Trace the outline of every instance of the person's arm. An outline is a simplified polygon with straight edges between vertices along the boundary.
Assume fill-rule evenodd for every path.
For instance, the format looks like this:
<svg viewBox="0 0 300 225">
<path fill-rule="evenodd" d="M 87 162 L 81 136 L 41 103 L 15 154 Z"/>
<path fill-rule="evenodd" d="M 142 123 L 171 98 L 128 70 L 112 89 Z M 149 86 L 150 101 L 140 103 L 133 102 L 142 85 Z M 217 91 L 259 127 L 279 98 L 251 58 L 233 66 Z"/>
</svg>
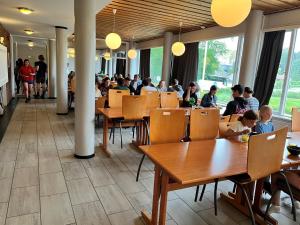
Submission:
<svg viewBox="0 0 300 225">
<path fill-rule="evenodd" d="M 183 99 L 188 102 L 190 99 L 190 97 L 191 87 L 188 87 L 185 98 Z"/>
<path fill-rule="evenodd" d="M 264 132 L 261 125 L 258 123 L 257 123 L 255 127 L 255 132 L 259 134 L 265 133 Z"/>
<path fill-rule="evenodd" d="M 250 129 L 246 129 L 242 131 L 237 131 L 237 132 L 233 130 L 230 128 L 225 132 L 224 136 L 227 137 L 234 137 L 239 136 L 244 134 L 248 134 L 252 131 Z"/>
<path fill-rule="evenodd" d="M 229 102 L 226 107 L 225 112 L 224 111 L 223 116 L 232 115 L 233 114 L 232 111 L 232 104 L 233 103 Z"/>
<path fill-rule="evenodd" d="M 211 105 L 210 99 L 208 95 L 206 94 L 205 94 L 202 99 L 201 104 L 201 106 L 206 107 L 210 107 Z"/>
</svg>

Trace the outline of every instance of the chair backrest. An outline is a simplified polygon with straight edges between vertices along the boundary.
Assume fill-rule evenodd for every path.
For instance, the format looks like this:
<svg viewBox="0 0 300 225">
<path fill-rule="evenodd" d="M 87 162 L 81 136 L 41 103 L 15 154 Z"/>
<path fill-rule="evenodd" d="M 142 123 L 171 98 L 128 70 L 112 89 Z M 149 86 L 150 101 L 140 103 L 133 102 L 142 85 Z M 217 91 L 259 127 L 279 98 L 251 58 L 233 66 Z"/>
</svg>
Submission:
<svg viewBox="0 0 300 225">
<path fill-rule="evenodd" d="M 161 108 L 178 108 L 179 106 L 179 101 L 178 97 L 177 92 L 161 92 Z"/>
<path fill-rule="evenodd" d="M 234 122 L 238 121 L 238 119 L 242 116 L 244 115 L 241 114 L 232 114 L 230 117 L 230 122 Z"/>
<path fill-rule="evenodd" d="M 219 125 L 219 138 L 223 138 L 227 137 L 225 135 L 227 131 L 232 123 L 236 123 L 234 122 L 220 122 Z"/>
<path fill-rule="evenodd" d="M 144 115 L 145 117 L 146 107 L 146 103 L 147 97 L 145 96 L 128 96 L 124 95 L 122 98 L 122 112 L 124 119 L 129 120 L 134 120 L 143 119 Z"/>
<path fill-rule="evenodd" d="M 220 122 L 229 122 L 230 121 L 230 117 L 232 116 L 228 115 L 226 116 L 221 116 L 220 118 Z"/>
<path fill-rule="evenodd" d="M 248 173 L 253 181 L 261 178 L 266 177 L 273 173 L 280 171 L 283 158 L 283 152 L 284 154 L 286 139 L 288 130 L 287 126 L 283 128 L 275 131 L 271 133 L 266 133 L 258 135 L 251 136 L 249 140 L 248 147 L 248 161 L 247 165 L 248 169 Z"/>
<path fill-rule="evenodd" d="M 143 95 L 147 96 L 147 102 L 146 104 L 148 109 L 153 109 L 160 108 L 160 93 L 157 91 L 147 91 L 142 89 L 141 92 L 142 97 Z"/>
<path fill-rule="evenodd" d="M 105 106 L 105 102 L 107 98 L 104 96 L 100 97 L 99 96 L 95 102 L 95 110 L 97 114 L 99 113 L 98 109 L 100 108 L 104 108 Z"/>
<path fill-rule="evenodd" d="M 150 143 L 152 144 L 169 143 L 179 142 L 184 138 L 186 129 L 185 111 L 183 110 L 178 110 L 174 109 L 168 110 L 158 109 L 154 109 L 156 110 L 151 110 L 150 115 Z"/>
<path fill-rule="evenodd" d="M 292 108 L 292 132 L 300 131 L 300 108 Z"/>
<path fill-rule="evenodd" d="M 130 95 L 130 91 L 128 90 L 123 90 L 109 89 L 108 99 L 109 107 L 112 108 L 122 108 L 122 96 L 126 95 Z"/>
<path fill-rule="evenodd" d="M 190 139 L 193 141 L 200 140 L 213 139 L 217 138 L 219 130 L 220 113 L 219 109 L 209 108 L 207 109 L 196 109 L 191 111 L 190 120 Z"/>
</svg>

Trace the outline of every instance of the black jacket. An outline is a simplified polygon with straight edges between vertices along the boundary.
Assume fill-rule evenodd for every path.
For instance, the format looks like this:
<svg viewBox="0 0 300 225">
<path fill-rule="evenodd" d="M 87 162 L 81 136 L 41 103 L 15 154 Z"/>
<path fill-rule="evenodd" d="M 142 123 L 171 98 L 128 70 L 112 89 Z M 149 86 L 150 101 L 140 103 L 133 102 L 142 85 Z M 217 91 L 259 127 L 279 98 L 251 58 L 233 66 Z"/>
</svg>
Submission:
<svg viewBox="0 0 300 225">
<path fill-rule="evenodd" d="M 226 109 L 223 115 L 224 116 L 235 114 L 240 114 L 244 112 L 242 111 L 246 111 L 247 102 L 244 98 L 240 97 L 235 97 L 233 101 L 231 101 L 227 104 Z"/>
</svg>

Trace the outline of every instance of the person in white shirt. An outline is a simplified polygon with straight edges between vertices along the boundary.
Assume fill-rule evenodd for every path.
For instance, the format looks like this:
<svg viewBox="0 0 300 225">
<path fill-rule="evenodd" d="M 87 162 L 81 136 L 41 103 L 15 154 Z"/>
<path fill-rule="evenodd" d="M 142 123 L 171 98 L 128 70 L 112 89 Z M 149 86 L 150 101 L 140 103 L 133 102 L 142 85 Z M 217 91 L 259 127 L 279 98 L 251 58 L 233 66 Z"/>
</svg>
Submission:
<svg viewBox="0 0 300 225">
<path fill-rule="evenodd" d="M 150 84 L 148 80 L 149 79 L 144 79 L 142 82 L 143 87 L 141 88 L 141 92 L 142 90 L 149 91 L 156 91 L 158 90 L 154 87 L 150 86 Z"/>
<path fill-rule="evenodd" d="M 157 88 L 158 91 L 161 92 L 167 92 L 166 82 L 163 80 L 161 80 L 158 85 Z"/>
</svg>

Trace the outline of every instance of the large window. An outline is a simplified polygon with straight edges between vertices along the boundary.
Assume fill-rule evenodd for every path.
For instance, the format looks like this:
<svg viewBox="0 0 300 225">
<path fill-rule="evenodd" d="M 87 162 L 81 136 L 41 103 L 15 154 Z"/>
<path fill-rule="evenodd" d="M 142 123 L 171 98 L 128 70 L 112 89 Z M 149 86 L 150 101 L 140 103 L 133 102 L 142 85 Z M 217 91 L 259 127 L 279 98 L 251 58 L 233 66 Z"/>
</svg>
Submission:
<svg viewBox="0 0 300 225">
<path fill-rule="evenodd" d="M 282 54 L 278 71 L 271 99 L 269 104 L 272 106 L 275 113 L 281 115 L 290 115 L 292 107 L 300 107 L 300 29 L 296 30 L 286 31 L 284 41 Z"/>
<path fill-rule="evenodd" d="M 198 75 L 197 79 L 199 84 L 201 88 L 201 95 L 209 90 L 210 86 L 214 84 L 218 86 L 219 90 L 217 94 L 220 103 L 224 103 L 228 102 L 231 98 L 231 88 L 234 83 L 236 83 L 241 53 L 241 45 L 242 37 L 231 37 L 229 38 L 219 39 L 200 42 L 199 45 L 199 56 Z"/>
<path fill-rule="evenodd" d="M 150 57 L 150 76 L 154 84 L 158 84 L 161 79 L 162 72 L 163 54 L 163 47 L 159 47 L 155 48 L 151 48 Z"/>
</svg>

